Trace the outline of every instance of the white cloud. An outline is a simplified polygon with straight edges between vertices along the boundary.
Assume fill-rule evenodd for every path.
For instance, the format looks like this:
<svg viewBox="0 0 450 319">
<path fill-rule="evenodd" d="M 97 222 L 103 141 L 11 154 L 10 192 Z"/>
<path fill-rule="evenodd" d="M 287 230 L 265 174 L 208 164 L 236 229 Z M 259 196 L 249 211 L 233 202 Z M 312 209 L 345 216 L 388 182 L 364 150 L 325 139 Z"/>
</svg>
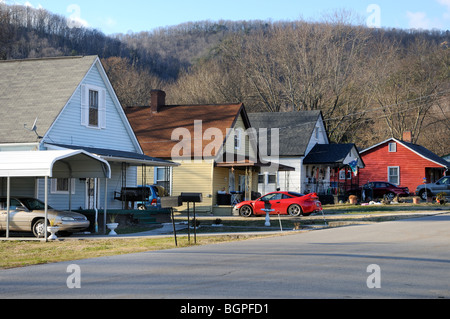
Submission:
<svg viewBox="0 0 450 319">
<path fill-rule="evenodd" d="M 435 16 L 434 18 L 430 18 L 428 14 L 422 11 L 420 12 L 413 12 L 409 11 L 408 10 L 406 14 L 409 22 L 409 27 L 413 29 L 427 29 L 429 30 L 434 28 L 439 29 L 445 29 L 447 28 L 446 24 L 448 24 L 448 20 L 450 20 L 450 0 L 434 0 L 439 4 L 445 7 L 441 15 Z"/>
<path fill-rule="evenodd" d="M 450 12 L 450 0 L 437 0 L 438 3 L 442 5 L 447 7 L 447 11 L 448 9 Z"/>
<path fill-rule="evenodd" d="M 444 12 L 443 17 L 446 20 L 450 20 L 450 0 L 437 0 L 438 3 L 446 7 L 448 11 Z"/>
<path fill-rule="evenodd" d="M 409 27 L 413 29 L 430 29 L 431 22 L 428 18 L 426 13 L 424 12 L 413 12 L 407 11 L 407 15 L 409 22 Z"/>
</svg>

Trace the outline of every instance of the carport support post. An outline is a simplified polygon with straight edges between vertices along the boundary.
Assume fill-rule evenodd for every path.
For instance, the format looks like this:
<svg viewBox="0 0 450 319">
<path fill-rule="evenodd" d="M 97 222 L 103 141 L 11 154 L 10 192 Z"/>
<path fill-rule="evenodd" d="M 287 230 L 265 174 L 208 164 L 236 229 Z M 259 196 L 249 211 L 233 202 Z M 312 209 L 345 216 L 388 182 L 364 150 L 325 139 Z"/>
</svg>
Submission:
<svg viewBox="0 0 450 319">
<path fill-rule="evenodd" d="M 8 175 L 7 180 L 7 225 L 6 234 L 6 238 L 9 238 L 10 219 L 10 178 Z"/>
<path fill-rule="evenodd" d="M 47 234 L 48 220 L 48 176 L 45 176 L 45 220 L 44 233 L 45 241 L 48 242 Z"/>
<path fill-rule="evenodd" d="M 108 180 L 109 179 L 105 178 L 105 191 L 104 198 L 105 196 L 104 211 L 104 217 L 103 228 L 103 232 L 106 236 L 106 219 L 107 211 L 107 196 L 108 190 L 107 192 L 108 184 Z"/>
</svg>

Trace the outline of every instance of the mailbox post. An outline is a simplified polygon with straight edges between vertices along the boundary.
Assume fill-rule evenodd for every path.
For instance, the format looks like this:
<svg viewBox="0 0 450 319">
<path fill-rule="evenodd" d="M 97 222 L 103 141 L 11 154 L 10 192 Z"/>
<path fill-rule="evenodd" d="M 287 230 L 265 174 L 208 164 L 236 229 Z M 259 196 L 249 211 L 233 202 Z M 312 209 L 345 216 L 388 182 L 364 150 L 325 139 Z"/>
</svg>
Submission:
<svg viewBox="0 0 450 319">
<path fill-rule="evenodd" d="M 264 201 L 265 208 L 263 209 L 262 210 L 266 212 L 265 225 L 266 227 L 270 227 L 271 226 L 270 219 L 270 213 L 274 211 L 271 206 L 270 201 Z"/>
<path fill-rule="evenodd" d="M 181 193 L 181 194 L 180 198 L 183 203 L 187 202 L 188 214 L 188 240 L 190 244 L 190 226 L 189 228 L 190 218 L 189 203 L 193 203 L 194 223 L 194 238 L 195 244 L 197 243 L 196 236 L 196 210 L 195 203 L 201 203 L 202 201 L 202 194 L 200 193 Z"/>
<path fill-rule="evenodd" d="M 178 207 L 182 205 L 182 202 L 180 197 L 161 197 L 161 207 L 170 209 L 173 227 L 174 237 L 175 241 L 175 245 L 178 246 L 177 242 L 177 238 L 176 227 L 174 217 L 174 207 Z"/>
</svg>

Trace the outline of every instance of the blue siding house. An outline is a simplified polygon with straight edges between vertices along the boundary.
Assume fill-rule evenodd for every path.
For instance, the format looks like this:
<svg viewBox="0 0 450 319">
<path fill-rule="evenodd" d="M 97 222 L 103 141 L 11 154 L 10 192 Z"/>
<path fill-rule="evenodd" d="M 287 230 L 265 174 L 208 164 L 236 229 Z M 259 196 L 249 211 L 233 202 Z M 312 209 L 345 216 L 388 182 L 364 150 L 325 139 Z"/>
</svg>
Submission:
<svg viewBox="0 0 450 319">
<path fill-rule="evenodd" d="M 123 202 L 114 199 L 114 192 L 120 192 L 122 187 L 135 187 L 137 182 L 137 166 L 173 166 L 175 163 L 145 156 L 100 61 L 97 56 L 86 56 L 4 61 L 0 62 L 0 157 L 2 152 L 22 151 L 25 157 L 28 151 L 82 150 L 106 160 L 111 167 L 111 179 L 102 180 L 94 178 L 49 179 L 48 203 L 56 209 L 82 209 L 123 208 Z M 44 182 L 42 178 L 30 176 L 25 178 L 16 178 L 11 180 L 11 194 L 44 198 Z M 5 178 L 0 178 L 0 196 L 6 196 Z"/>
</svg>

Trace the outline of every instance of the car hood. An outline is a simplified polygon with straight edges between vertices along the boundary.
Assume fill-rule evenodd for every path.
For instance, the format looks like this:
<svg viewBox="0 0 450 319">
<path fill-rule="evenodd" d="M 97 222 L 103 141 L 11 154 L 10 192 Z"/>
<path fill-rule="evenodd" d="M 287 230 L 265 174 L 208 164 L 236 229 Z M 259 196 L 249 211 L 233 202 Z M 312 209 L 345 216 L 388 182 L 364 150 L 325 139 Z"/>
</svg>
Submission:
<svg viewBox="0 0 450 319">
<path fill-rule="evenodd" d="M 52 209 L 48 209 L 48 214 L 49 216 L 58 217 L 71 217 L 75 219 L 83 219 L 87 217 L 79 213 L 67 211 L 61 211 Z M 32 212 L 36 213 L 40 213 L 45 214 L 45 211 L 43 210 L 35 210 Z"/>
</svg>

